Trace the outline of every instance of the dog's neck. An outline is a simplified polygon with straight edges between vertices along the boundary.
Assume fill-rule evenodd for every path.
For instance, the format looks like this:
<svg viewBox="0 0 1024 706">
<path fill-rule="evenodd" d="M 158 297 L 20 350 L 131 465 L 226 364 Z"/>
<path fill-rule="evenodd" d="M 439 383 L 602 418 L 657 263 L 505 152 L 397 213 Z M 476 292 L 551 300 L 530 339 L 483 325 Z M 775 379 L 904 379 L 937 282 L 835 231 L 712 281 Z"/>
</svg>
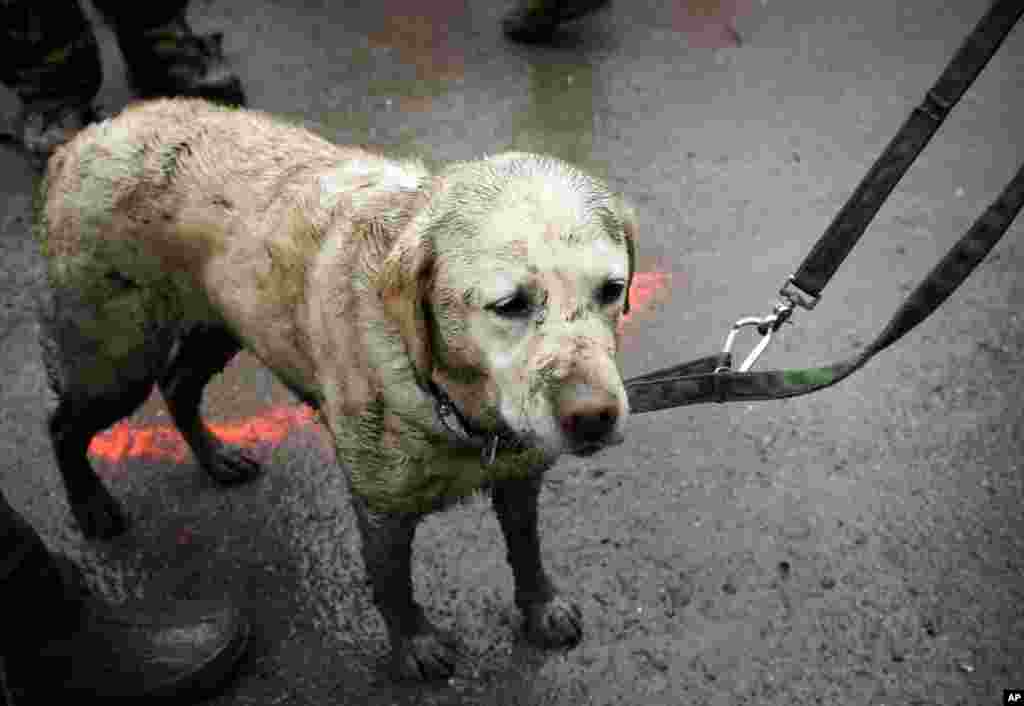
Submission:
<svg viewBox="0 0 1024 706">
<path fill-rule="evenodd" d="M 493 464 L 499 448 L 518 449 L 522 446 L 519 440 L 507 432 L 484 432 L 474 428 L 443 389 L 433 379 L 428 379 L 427 389 L 434 402 L 436 416 L 443 427 L 464 445 L 481 449 L 481 464 L 486 468 Z"/>
</svg>

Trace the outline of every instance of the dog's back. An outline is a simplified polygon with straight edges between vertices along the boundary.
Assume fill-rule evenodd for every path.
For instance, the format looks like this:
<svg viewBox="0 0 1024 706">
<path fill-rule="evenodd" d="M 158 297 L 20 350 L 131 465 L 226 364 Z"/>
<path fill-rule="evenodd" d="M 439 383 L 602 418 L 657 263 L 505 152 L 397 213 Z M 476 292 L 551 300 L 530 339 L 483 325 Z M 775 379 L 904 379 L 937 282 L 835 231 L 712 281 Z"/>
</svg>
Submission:
<svg viewBox="0 0 1024 706">
<path fill-rule="evenodd" d="M 69 283 L 78 288 L 95 280 L 95 268 L 109 266 L 125 278 L 147 280 L 171 272 L 197 274 L 197 269 L 212 256 L 236 247 L 230 240 L 239 234 L 252 239 L 251 223 L 262 223 L 273 229 L 273 219 L 285 217 L 279 203 L 295 195 L 292 191 L 304 172 L 312 173 L 364 153 L 359 150 L 340 148 L 303 129 L 274 120 L 258 112 L 225 108 L 197 100 L 167 99 L 131 106 L 118 116 L 89 127 L 52 157 L 44 184 L 40 228 L 46 255 L 57 264 L 55 284 Z M 251 224 L 245 233 L 231 229 L 233 222 Z M 138 246 L 125 249 L 124 241 L 134 241 Z M 112 241 L 120 241 L 120 246 L 106 247 Z M 89 269 L 92 273 L 77 272 L 78 267 Z"/>
<path fill-rule="evenodd" d="M 146 348 L 168 346 L 152 339 L 171 340 L 195 325 L 223 326 L 295 387 L 302 388 L 311 379 L 308 351 L 295 350 L 296 324 L 304 298 L 306 266 L 314 257 L 341 197 L 350 214 L 368 206 L 354 198 L 371 199 L 386 190 L 393 163 L 359 148 L 336 146 L 308 131 L 256 111 L 226 108 L 193 99 L 166 99 L 139 104 L 84 131 L 50 160 L 37 221 L 42 245 L 50 266 L 50 282 L 57 309 L 72 310 L 96 321 L 89 327 L 98 340 L 132 341 L 147 333 Z M 150 351 L 147 356 L 158 361 L 163 357 Z M 64 318 L 60 326 L 79 325 Z"/>
</svg>

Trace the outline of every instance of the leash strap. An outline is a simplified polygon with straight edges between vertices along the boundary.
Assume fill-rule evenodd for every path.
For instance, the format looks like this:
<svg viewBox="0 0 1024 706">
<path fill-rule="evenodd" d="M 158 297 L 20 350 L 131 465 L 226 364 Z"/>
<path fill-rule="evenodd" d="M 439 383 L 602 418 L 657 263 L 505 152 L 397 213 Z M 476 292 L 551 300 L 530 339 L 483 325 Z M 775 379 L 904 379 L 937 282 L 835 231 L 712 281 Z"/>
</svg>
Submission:
<svg viewBox="0 0 1024 706">
<path fill-rule="evenodd" d="M 747 372 L 732 371 L 730 353 L 718 354 L 632 378 L 625 383 L 632 413 L 640 413 L 704 402 L 749 401 L 787 398 L 807 394 L 835 384 L 865 365 L 871 357 L 895 342 L 939 307 L 973 271 L 1006 232 L 1024 204 L 1024 163 L 999 196 L 974 223 L 968 231 L 923 280 L 894 315 L 882 333 L 857 356 L 828 366 L 804 369 Z"/>
<path fill-rule="evenodd" d="M 1024 164 L 998 197 L 901 306 L 880 335 L 858 355 L 828 366 L 814 368 L 747 372 L 772 335 L 789 318 L 795 305 L 813 309 L 824 286 L 837 270 L 900 179 L 1024 13 L 1022 0 L 996 0 L 974 29 L 919 106 L 910 115 L 781 292 L 784 299 L 770 316 L 743 318 L 735 324 L 722 353 L 656 371 L 627 380 L 625 384 L 633 414 L 698 403 L 779 399 L 807 394 L 834 385 L 857 370 L 931 314 L 967 278 L 1007 230 L 1024 203 Z M 732 370 L 731 345 L 738 328 L 755 324 L 764 339 L 738 370 Z"/>
<path fill-rule="evenodd" d="M 791 278 L 789 282 L 815 299 L 849 254 L 894 188 L 963 95 L 998 49 L 1024 11 L 1024 3 L 1019 0 L 999 0 L 993 4 L 964 42 L 932 88 L 928 91 L 920 105 L 914 109 Z"/>
</svg>

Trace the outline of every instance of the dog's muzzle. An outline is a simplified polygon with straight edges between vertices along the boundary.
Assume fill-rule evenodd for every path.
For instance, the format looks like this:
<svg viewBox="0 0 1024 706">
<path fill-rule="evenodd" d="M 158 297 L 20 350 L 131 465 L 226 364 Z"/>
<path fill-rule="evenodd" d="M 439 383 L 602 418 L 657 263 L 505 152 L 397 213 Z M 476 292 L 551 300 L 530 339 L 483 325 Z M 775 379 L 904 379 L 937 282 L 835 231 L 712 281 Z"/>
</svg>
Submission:
<svg viewBox="0 0 1024 706">
<path fill-rule="evenodd" d="M 579 456 L 588 456 L 604 448 L 621 443 L 624 438 L 619 429 L 620 407 L 618 398 L 609 391 L 581 383 L 565 385 L 554 399 L 555 413 L 562 434 L 567 443 L 569 453 Z"/>
</svg>

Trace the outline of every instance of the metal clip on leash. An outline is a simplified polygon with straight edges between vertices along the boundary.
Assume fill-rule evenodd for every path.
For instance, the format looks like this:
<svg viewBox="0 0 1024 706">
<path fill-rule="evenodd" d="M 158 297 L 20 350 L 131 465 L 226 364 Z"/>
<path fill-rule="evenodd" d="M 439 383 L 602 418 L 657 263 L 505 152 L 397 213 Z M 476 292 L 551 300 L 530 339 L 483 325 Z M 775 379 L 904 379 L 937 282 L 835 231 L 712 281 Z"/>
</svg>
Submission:
<svg viewBox="0 0 1024 706">
<path fill-rule="evenodd" d="M 732 349 L 739 330 L 745 327 L 754 326 L 762 337 L 736 371 L 745 373 L 750 369 L 770 343 L 775 332 L 789 320 L 797 306 L 810 310 L 814 308 L 821 297 L 805 293 L 795 283 L 792 275 L 778 292 L 782 299 L 775 303 L 772 314 L 760 317 L 754 316 L 740 318 L 732 326 L 726 338 L 722 351 L 727 360 L 731 360 Z M 719 373 L 732 370 L 728 365 L 716 367 L 714 372 Z"/>
<path fill-rule="evenodd" d="M 790 276 L 778 294 L 783 298 L 775 303 L 772 314 L 760 317 L 754 316 L 740 318 L 732 325 L 721 351 L 727 361 L 731 361 L 732 348 L 740 329 L 754 325 L 762 338 L 751 351 L 736 372 L 746 372 L 750 369 L 770 343 L 775 332 L 789 320 L 797 306 L 810 310 L 814 308 L 821 297 L 804 292 L 794 282 L 794 276 Z M 729 364 L 715 368 L 715 373 L 731 371 Z"/>
<path fill-rule="evenodd" d="M 783 299 L 776 302 L 773 308 L 773 313 L 763 316 L 749 316 L 738 319 L 732 326 L 727 335 L 722 351 L 726 361 L 731 361 L 731 356 L 736 337 L 741 329 L 747 327 L 755 327 L 761 338 L 738 368 L 736 372 L 746 372 L 750 369 L 770 343 L 775 332 L 785 323 L 789 320 L 795 308 L 798 304 L 808 309 L 818 302 L 816 297 L 809 307 L 803 301 L 796 299 L 787 292 L 787 288 L 792 283 L 788 282 L 780 291 Z M 714 373 L 731 372 L 731 366 L 723 365 L 715 369 Z"/>
</svg>

